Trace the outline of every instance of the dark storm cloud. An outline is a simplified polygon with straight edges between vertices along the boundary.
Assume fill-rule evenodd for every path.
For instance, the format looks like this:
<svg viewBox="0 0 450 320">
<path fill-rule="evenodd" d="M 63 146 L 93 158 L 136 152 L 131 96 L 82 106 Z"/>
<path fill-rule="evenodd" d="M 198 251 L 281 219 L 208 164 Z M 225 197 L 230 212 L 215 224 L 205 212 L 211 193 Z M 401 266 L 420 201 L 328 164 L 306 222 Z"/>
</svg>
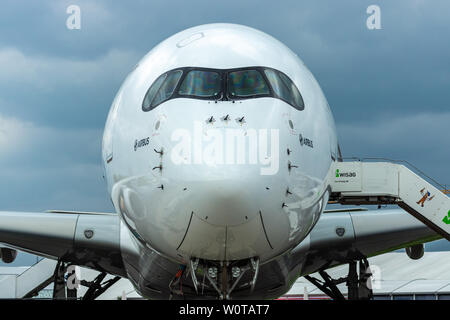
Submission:
<svg viewBox="0 0 450 320">
<path fill-rule="evenodd" d="M 364 120 L 367 110 L 389 110 L 399 116 L 404 112 L 445 111 L 447 107 L 447 89 L 450 84 L 450 60 L 445 58 L 450 55 L 450 44 L 445 40 L 450 28 L 447 20 L 450 3 L 443 1 L 377 1 L 381 8 L 382 30 L 371 31 L 366 28 L 366 8 L 374 1 L 264 1 L 177 1 L 165 1 L 41 1 L 37 2 L 15 1 L 4 1 L 0 12 L 1 48 L 15 50 L 31 63 L 49 62 L 48 68 L 39 68 L 35 71 L 38 82 L 47 82 L 49 89 L 17 85 L 6 86 L 1 98 L 11 104 L 19 101 L 23 108 L 15 108 L 14 114 L 36 121 L 48 122 L 57 119 L 63 126 L 101 126 L 113 95 L 131 67 L 158 42 L 185 28 L 204 23 L 219 22 L 241 23 L 260 29 L 278 38 L 299 54 L 319 80 L 333 108 L 337 120 Z M 73 3 L 81 7 L 82 30 L 68 30 L 65 26 L 67 17 L 66 8 Z M 89 71 L 89 65 L 101 65 L 101 69 Z M 68 113 L 69 119 L 64 119 L 61 109 Z M 51 60 L 55 60 L 56 67 L 52 69 Z M 81 83 L 86 78 L 96 80 Z M 77 63 L 81 66 L 77 73 Z"/>
<path fill-rule="evenodd" d="M 441 184 L 447 184 L 450 189 L 450 178 L 448 164 L 450 157 L 450 140 L 441 135 L 450 122 L 450 110 L 442 113 L 428 113 L 422 112 L 404 116 L 387 118 L 380 116 L 376 116 L 369 122 L 338 124 L 338 131 L 341 143 L 346 148 L 342 151 L 348 156 L 356 156 L 360 158 L 371 157 L 382 157 L 394 160 L 406 160 L 434 179 Z"/>
<path fill-rule="evenodd" d="M 398 1 L 260 1 L 255 0 L 205 1 L 158 0 L 148 1 L 39 1 L 7 0 L 0 4 L 0 184 L 2 209 L 17 210 L 71 209 L 108 211 L 112 209 L 102 178 L 100 159 L 101 135 L 109 107 L 122 81 L 142 56 L 158 43 L 173 34 L 186 28 L 205 23 L 224 22 L 243 24 L 259 29 L 279 39 L 299 55 L 316 77 L 323 89 L 337 121 L 340 141 L 345 156 L 380 156 L 409 160 L 440 181 L 450 184 L 448 134 L 450 87 L 450 22 L 450 4 L 447 0 L 433 1 L 404 0 Z M 81 30 L 66 29 L 67 7 L 73 3 L 81 7 Z M 377 4 L 381 9 L 381 30 L 367 30 L 367 6 Z"/>
</svg>

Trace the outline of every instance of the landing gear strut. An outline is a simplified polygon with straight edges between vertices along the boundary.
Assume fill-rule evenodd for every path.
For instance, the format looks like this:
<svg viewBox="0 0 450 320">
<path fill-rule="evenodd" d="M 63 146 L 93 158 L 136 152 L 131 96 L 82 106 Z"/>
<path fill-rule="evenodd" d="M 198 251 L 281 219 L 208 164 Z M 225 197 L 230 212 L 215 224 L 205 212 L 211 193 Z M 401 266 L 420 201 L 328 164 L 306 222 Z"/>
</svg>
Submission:
<svg viewBox="0 0 450 320">
<path fill-rule="evenodd" d="M 53 299 L 65 300 L 70 299 L 77 299 L 77 288 L 70 289 L 67 285 L 67 279 L 65 275 L 69 265 L 61 260 L 58 260 L 55 270 L 54 275 L 54 280 Z M 67 275 L 70 276 L 71 274 Z"/>
<path fill-rule="evenodd" d="M 357 262 L 352 260 L 349 264 L 349 272 L 346 278 L 333 279 L 323 270 L 318 272 L 324 280 L 320 280 L 310 276 L 305 276 L 305 278 L 334 300 L 345 300 L 344 296 L 337 287 L 337 284 L 346 283 L 348 290 L 348 300 L 370 300 L 373 296 L 373 292 L 370 285 L 370 279 L 371 275 L 368 262 L 365 258 L 359 261 L 359 276 L 357 269 Z"/>
<path fill-rule="evenodd" d="M 241 292 L 245 290 L 254 291 L 259 272 L 260 264 L 258 257 L 236 261 L 209 261 L 193 257 L 190 260 L 187 267 L 181 266 L 177 273 L 169 285 L 171 293 L 170 298 L 184 298 L 185 294 L 190 295 L 196 295 L 212 297 L 216 296 L 219 300 L 230 300 L 237 291 Z M 190 283 L 182 285 L 182 279 L 184 274 L 191 277 L 192 284 Z"/>
<path fill-rule="evenodd" d="M 97 276 L 94 280 L 90 282 L 83 280 L 80 281 L 80 284 L 89 288 L 85 294 L 82 298 L 82 300 L 93 300 L 95 299 L 107 290 L 119 280 L 121 278 L 117 276 L 113 278 L 102 283 L 103 279 L 108 275 L 104 272 L 103 272 Z"/>
<path fill-rule="evenodd" d="M 252 293 L 255 287 L 258 275 L 259 269 L 259 258 L 251 258 L 247 261 L 241 262 L 240 266 L 234 265 L 223 264 L 222 268 L 221 277 L 221 281 L 219 281 L 218 277 L 211 277 L 209 273 L 210 272 L 206 273 L 206 277 L 211 285 L 217 292 L 220 300 L 226 299 L 227 300 L 232 300 L 231 295 L 239 283 L 241 288 L 244 287 L 249 287 L 250 292 Z M 245 283 L 241 283 L 242 278 L 245 274 L 249 274 L 251 280 Z"/>
<path fill-rule="evenodd" d="M 59 260 L 56 266 L 54 274 L 54 282 L 53 299 L 77 299 L 77 291 L 76 287 L 72 288 L 69 288 L 67 281 L 69 277 L 75 276 L 75 270 L 72 271 L 65 277 L 69 264 Z M 79 280 L 79 284 L 88 287 L 88 289 L 84 296 L 80 299 L 85 300 L 93 300 L 95 299 L 107 290 L 121 278 L 117 276 L 109 280 L 102 282 L 107 274 L 104 272 L 102 272 L 92 281 Z"/>
</svg>

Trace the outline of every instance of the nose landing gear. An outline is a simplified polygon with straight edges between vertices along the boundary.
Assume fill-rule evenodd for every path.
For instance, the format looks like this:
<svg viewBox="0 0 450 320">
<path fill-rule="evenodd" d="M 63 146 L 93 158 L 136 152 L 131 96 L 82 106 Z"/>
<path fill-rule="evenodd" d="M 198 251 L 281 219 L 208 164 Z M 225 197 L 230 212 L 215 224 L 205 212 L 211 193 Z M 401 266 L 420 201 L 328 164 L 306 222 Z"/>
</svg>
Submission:
<svg viewBox="0 0 450 320">
<path fill-rule="evenodd" d="M 189 263 L 189 271 L 193 285 L 197 294 L 203 295 L 205 288 L 215 292 L 220 300 L 230 300 L 232 293 L 236 290 L 243 290 L 247 289 L 253 292 L 257 280 L 259 268 L 259 258 L 256 257 L 245 260 L 226 262 L 206 261 L 196 258 L 192 258 Z M 200 277 L 203 278 L 201 285 L 198 280 Z"/>
</svg>

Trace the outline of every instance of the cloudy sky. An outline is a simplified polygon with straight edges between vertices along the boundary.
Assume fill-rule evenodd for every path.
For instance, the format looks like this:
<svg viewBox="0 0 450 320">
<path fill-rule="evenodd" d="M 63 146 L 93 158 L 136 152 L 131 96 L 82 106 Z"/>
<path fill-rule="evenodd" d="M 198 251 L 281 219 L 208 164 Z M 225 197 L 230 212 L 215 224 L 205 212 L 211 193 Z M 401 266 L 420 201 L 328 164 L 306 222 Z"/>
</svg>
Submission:
<svg viewBox="0 0 450 320">
<path fill-rule="evenodd" d="M 0 16 L 0 210 L 37 211 L 52 209 L 108 211 L 112 209 L 103 179 L 100 160 L 102 131 L 112 99 L 127 74 L 143 55 L 162 40 L 183 29 L 204 23 L 223 22 L 243 24 L 259 29 L 279 39 L 299 55 L 314 74 L 323 88 L 336 119 L 341 147 L 345 157 L 380 157 L 408 160 L 443 184 L 450 184 L 450 142 L 448 130 L 450 121 L 450 4 L 449 0 L 349 1 L 270 1 L 254 0 L 202 1 L 198 0 L 104 1 L 43 1 L 1 0 Z M 381 30 L 369 30 L 366 25 L 368 5 L 377 4 L 381 10 Z M 67 7 L 77 4 L 81 10 L 81 30 L 70 30 L 66 27 Z"/>
</svg>

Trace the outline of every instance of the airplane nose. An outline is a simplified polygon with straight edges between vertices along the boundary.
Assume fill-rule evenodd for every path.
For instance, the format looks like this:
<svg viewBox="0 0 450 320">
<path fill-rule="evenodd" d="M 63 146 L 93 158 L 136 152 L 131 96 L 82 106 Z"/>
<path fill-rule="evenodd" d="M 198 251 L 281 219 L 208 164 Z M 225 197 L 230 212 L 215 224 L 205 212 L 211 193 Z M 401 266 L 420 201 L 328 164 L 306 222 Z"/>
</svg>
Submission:
<svg viewBox="0 0 450 320">
<path fill-rule="evenodd" d="M 199 218 L 212 225 L 226 227 L 233 227 L 247 222 L 257 216 L 260 209 L 257 201 L 251 201 L 257 193 L 251 185 L 247 185 L 243 182 L 237 183 L 233 181 L 222 181 L 215 183 L 195 183 L 189 188 L 192 189 L 190 203 L 190 208 Z"/>
<path fill-rule="evenodd" d="M 250 182 L 246 183 L 231 180 L 222 180 L 214 183 L 198 181 L 190 186 L 191 192 L 188 207 L 191 212 L 190 220 L 184 237 L 177 250 L 184 255 L 210 260 L 238 260 L 261 255 L 272 249 L 265 232 L 261 212 L 262 202 L 255 200 L 262 198 L 261 185 Z"/>
<path fill-rule="evenodd" d="M 273 214 L 276 209 L 269 206 L 276 201 L 270 198 L 270 194 L 278 194 L 281 190 L 273 193 L 265 187 L 268 181 L 260 181 L 258 177 L 251 179 L 247 177 L 236 179 L 218 179 L 214 181 L 201 179 L 194 181 L 164 181 L 164 188 L 159 188 L 152 177 L 148 176 L 121 182 L 121 187 L 115 187 L 113 192 L 117 206 L 129 228 L 135 231 L 135 235 L 159 252 L 175 257 L 194 257 L 207 260 L 224 261 L 239 260 L 270 255 L 279 239 L 274 238 L 273 233 L 269 233 L 264 223 L 273 225 Z M 276 230 L 283 228 L 289 230 L 287 221 L 280 212 Z"/>
</svg>

